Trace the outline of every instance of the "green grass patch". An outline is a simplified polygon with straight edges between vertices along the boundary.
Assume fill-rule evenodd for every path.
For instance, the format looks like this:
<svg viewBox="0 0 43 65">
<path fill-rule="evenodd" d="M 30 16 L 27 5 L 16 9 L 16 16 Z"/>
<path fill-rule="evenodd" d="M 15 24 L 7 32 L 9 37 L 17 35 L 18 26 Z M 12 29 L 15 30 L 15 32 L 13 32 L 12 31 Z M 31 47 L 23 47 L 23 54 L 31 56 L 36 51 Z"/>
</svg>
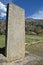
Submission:
<svg viewBox="0 0 43 65">
<path fill-rule="evenodd" d="M 26 35 L 25 38 L 25 42 L 31 44 L 34 42 L 39 42 L 37 41 L 42 42 L 43 42 L 43 35 Z"/>
<path fill-rule="evenodd" d="M 26 35 L 26 41 L 27 43 L 31 43 L 31 45 L 28 45 L 28 44 L 26 46 L 26 50 L 29 51 L 31 53 L 35 54 L 35 55 L 43 56 L 43 36 L 37 36 L 37 35 Z M 36 42 L 35 44 L 32 44 L 33 42 Z M 38 41 L 39 41 L 39 42 Z M 37 44 L 36 44 L 37 43 Z"/>
<path fill-rule="evenodd" d="M 5 45 L 5 35 L 0 35 L 0 48 L 4 47 Z"/>
</svg>

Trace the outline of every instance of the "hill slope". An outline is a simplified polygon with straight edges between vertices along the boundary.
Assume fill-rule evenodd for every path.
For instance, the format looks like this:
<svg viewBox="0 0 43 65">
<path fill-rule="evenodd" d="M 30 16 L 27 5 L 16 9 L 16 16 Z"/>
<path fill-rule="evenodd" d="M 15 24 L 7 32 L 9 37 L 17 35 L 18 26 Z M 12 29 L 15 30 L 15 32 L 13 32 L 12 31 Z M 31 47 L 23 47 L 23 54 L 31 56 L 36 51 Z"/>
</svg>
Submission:
<svg viewBox="0 0 43 65">
<path fill-rule="evenodd" d="M 38 34 L 43 32 L 43 20 L 36 19 L 28 18 L 25 20 L 25 28 L 26 32 L 31 33 L 37 33 Z"/>
</svg>

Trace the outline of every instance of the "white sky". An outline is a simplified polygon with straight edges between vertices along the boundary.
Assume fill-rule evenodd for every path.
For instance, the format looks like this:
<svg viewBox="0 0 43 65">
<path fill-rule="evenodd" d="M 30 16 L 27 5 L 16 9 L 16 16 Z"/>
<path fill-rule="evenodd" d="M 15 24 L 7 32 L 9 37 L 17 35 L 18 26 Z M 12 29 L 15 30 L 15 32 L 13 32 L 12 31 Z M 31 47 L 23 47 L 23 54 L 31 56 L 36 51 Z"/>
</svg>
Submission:
<svg viewBox="0 0 43 65">
<path fill-rule="evenodd" d="M 6 15 L 6 10 L 7 12 L 6 8 L 6 4 L 5 6 L 1 1 L 0 3 L 0 17 L 5 17 Z"/>
</svg>

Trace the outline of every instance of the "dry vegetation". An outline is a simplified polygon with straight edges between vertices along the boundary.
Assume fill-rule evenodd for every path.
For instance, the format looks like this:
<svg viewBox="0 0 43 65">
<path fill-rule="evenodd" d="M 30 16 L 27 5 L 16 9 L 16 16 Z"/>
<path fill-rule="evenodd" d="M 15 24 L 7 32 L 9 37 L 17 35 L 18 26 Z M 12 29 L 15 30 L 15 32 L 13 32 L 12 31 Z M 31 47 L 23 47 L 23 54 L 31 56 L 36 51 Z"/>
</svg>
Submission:
<svg viewBox="0 0 43 65">
<path fill-rule="evenodd" d="M 38 37 L 37 35 L 26 35 L 26 43 L 29 43 L 26 45 L 26 50 L 29 51 L 31 53 L 35 54 L 35 55 L 43 56 L 43 35 L 39 35 Z M 35 44 L 32 44 L 32 43 L 35 43 Z M 31 44 L 31 45 L 28 45 L 28 44 Z M 36 43 L 35 42 L 36 42 Z"/>
</svg>

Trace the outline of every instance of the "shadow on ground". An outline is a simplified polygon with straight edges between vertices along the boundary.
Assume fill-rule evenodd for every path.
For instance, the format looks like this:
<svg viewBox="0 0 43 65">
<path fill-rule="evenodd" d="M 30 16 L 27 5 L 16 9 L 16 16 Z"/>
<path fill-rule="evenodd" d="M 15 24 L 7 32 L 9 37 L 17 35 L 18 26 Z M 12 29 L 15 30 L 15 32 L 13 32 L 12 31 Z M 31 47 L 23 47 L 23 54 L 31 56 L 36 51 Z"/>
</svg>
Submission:
<svg viewBox="0 0 43 65">
<path fill-rule="evenodd" d="M 5 47 L 1 48 L 0 49 L 0 54 L 4 54 L 2 55 L 6 56 L 5 53 Z"/>
</svg>

